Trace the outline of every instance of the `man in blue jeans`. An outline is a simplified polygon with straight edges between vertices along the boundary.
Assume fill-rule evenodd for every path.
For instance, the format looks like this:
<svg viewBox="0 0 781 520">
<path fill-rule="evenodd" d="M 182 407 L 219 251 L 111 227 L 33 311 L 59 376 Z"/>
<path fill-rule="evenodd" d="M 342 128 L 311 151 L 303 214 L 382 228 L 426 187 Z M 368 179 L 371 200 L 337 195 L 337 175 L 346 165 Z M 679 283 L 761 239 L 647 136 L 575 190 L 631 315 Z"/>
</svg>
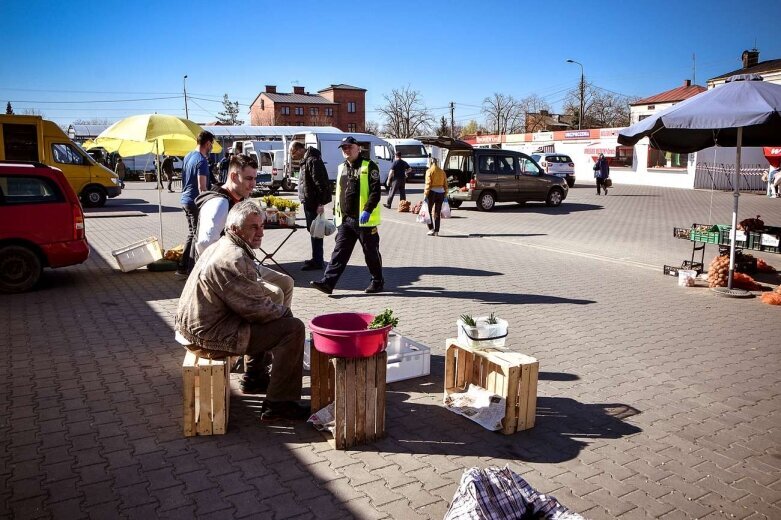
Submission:
<svg viewBox="0 0 781 520">
<path fill-rule="evenodd" d="M 180 198 L 180 202 L 187 218 L 188 228 L 188 234 L 186 239 L 182 256 L 175 276 L 179 278 L 187 278 L 193 266 L 191 258 L 191 251 L 197 227 L 198 211 L 195 201 L 200 192 L 208 190 L 210 186 L 210 172 L 207 158 L 212 149 L 215 135 L 207 131 L 202 131 L 197 138 L 198 148 L 189 153 L 184 157 L 182 172 L 182 194 Z"/>
<path fill-rule="evenodd" d="M 308 230 L 311 226 L 313 221 L 324 212 L 324 206 L 332 201 L 331 186 L 327 171 L 321 157 L 321 152 L 312 146 L 307 148 L 299 141 L 293 141 L 290 146 L 289 153 L 292 159 L 300 161 L 299 179 L 298 186 L 299 198 L 303 206 Z M 319 270 L 324 269 L 323 239 L 311 237 L 312 257 L 304 262 L 302 271 Z"/>
</svg>

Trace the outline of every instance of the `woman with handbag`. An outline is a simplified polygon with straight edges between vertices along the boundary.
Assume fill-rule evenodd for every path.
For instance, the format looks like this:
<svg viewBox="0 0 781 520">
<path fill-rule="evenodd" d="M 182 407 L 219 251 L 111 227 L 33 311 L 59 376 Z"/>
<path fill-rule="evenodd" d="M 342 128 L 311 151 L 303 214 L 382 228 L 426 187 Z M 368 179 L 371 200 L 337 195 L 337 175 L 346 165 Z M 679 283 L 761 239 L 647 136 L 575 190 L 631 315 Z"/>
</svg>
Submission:
<svg viewBox="0 0 781 520">
<path fill-rule="evenodd" d="M 425 178 L 424 199 L 427 203 L 430 215 L 430 221 L 428 224 L 429 231 L 428 236 L 438 236 L 440 227 L 442 205 L 447 191 L 447 180 L 445 172 L 439 167 L 435 158 L 430 158 L 430 165 L 426 172 Z"/>
<path fill-rule="evenodd" d="M 609 182 L 609 165 L 603 154 L 600 153 L 598 159 L 593 168 L 596 181 L 596 187 L 597 195 L 601 195 L 600 188 L 604 189 L 604 194 L 608 195 L 608 188 L 612 183 Z"/>
</svg>

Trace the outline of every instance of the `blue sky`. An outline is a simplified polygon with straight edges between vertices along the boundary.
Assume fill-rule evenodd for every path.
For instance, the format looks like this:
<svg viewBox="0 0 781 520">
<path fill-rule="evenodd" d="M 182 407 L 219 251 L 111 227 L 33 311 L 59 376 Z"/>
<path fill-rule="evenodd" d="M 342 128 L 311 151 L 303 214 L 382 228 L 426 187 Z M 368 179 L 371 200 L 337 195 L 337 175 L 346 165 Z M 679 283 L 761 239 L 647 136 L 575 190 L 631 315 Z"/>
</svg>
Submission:
<svg viewBox="0 0 781 520">
<path fill-rule="evenodd" d="M 240 102 L 244 119 L 248 105 L 268 83 L 288 93 L 296 83 L 312 93 L 336 82 L 367 88 L 367 120 L 381 120 L 376 108 L 384 103 L 383 95 L 407 85 L 418 91 L 436 116 L 449 114 L 447 103 L 456 102 L 456 121 L 479 120 L 481 100 L 497 91 L 518 98 L 537 93 L 557 110 L 567 90 L 577 86 L 581 68 L 564 60 L 570 58 L 583 64 L 587 81 L 614 92 L 643 97 L 676 87 L 692 77 L 693 53 L 696 57 L 696 83 L 704 85 L 707 79 L 741 67 L 741 51 L 757 46 L 761 60 L 781 58 L 781 38 L 776 24 L 781 17 L 779 0 L 733 1 L 546 1 L 372 1 L 347 3 L 327 1 L 284 1 L 208 2 L 175 0 L 158 2 L 3 1 L 0 10 L 0 32 L 5 48 L 0 58 L 0 102 L 11 100 L 17 113 L 32 107 L 62 125 L 80 119 L 105 118 L 113 121 L 132 114 L 156 112 L 184 115 L 183 77 L 186 73 L 191 119 L 200 122 L 215 120 L 223 93 Z"/>
</svg>

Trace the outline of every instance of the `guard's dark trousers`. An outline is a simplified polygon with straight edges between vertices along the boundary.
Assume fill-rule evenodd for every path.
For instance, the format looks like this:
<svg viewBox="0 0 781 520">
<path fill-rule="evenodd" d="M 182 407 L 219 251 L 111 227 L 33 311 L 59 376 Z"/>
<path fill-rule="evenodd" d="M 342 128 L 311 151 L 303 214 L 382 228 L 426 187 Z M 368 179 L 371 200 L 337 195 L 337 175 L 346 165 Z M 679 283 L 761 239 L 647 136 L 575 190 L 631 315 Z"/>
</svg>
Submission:
<svg viewBox="0 0 781 520">
<path fill-rule="evenodd" d="M 356 242 L 360 242 L 363 249 L 366 264 L 371 274 L 373 282 L 383 283 L 381 254 L 379 249 L 380 241 L 377 227 L 360 227 L 357 219 L 346 216 L 338 228 L 332 257 L 322 279 L 329 287 L 334 288 L 345 269 L 351 257 Z"/>
</svg>

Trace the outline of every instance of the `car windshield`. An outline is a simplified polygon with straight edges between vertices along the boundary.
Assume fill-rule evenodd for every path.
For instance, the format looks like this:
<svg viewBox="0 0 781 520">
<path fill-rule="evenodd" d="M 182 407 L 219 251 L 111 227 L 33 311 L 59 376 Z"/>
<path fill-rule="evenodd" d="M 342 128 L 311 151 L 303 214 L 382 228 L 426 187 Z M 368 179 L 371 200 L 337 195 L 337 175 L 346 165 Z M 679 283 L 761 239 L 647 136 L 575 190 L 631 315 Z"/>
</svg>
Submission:
<svg viewBox="0 0 781 520">
<path fill-rule="evenodd" d="M 406 157 L 415 158 L 427 157 L 427 153 L 424 146 L 420 145 L 399 145 L 395 146 L 395 151 L 401 154 L 402 158 Z"/>
</svg>

